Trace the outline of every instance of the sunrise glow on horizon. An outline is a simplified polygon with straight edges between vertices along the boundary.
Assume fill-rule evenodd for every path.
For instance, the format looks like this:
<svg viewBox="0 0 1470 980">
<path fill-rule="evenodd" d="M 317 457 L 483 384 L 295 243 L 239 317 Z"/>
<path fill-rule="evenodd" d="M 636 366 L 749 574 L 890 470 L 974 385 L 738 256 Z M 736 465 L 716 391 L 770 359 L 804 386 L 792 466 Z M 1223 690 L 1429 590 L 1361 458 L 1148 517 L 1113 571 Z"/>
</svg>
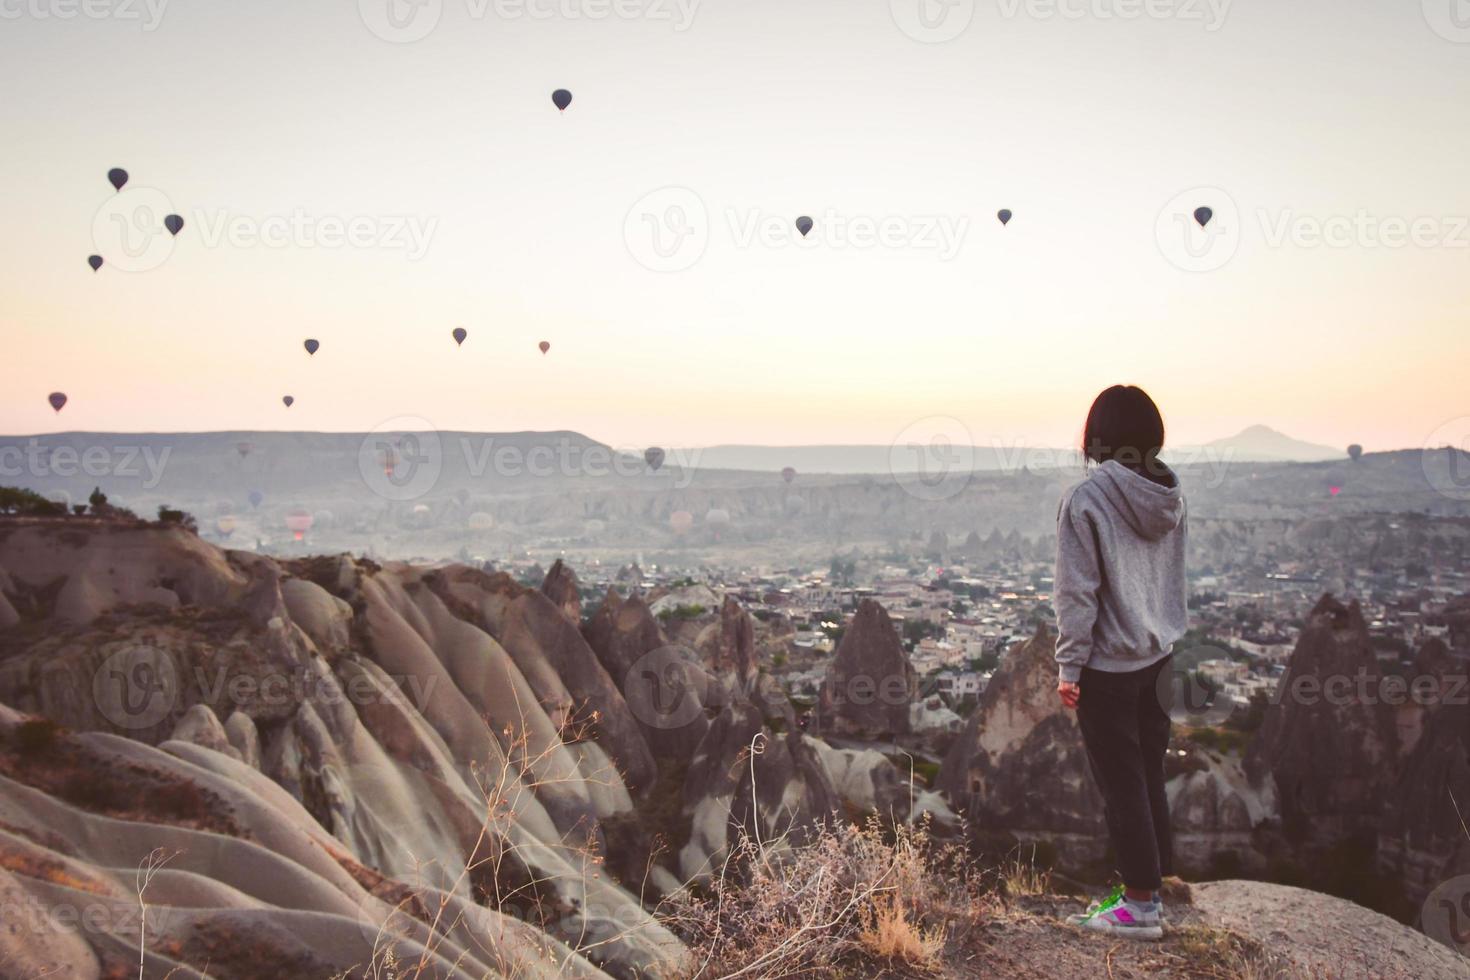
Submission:
<svg viewBox="0 0 1470 980">
<path fill-rule="evenodd" d="M 149 18 L 8 16 L 0 24 L 0 130 L 14 149 L 0 186 L 0 317 L 10 381 L 0 392 L 0 431 L 368 430 L 399 417 L 454 431 L 574 430 L 612 445 L 883 444 L 919 418 L 958 418 L 981 444 L 1072 445 L 1091 397 L 1114 381 L 1144 385 L 1165 411 L 1173 444 L 1216 440 L 1259 422 L 1311 443 L 1417 448 L 1447 421 L 1466 415 L 1462 366 L 1470 359 L 1470 193 L 1463 176 L 1470 135 L 1457 123 L 1470 96 L 1470 47 L 1438 30 L 1417 3 L 1187 4 L 1203 17 L 1099 17 L 1105 2 L 1065 5 L 1083 16 L 1044 16 L 1035 2 L 977 4 L 966 29 L 941 44 L 911 37 L 890 3 L 632 3 L 644 16 L 592 18 L 580 6 L 446 3 L 423 38 L 384 38 L 371 0 L 319 8 L 177 1 Z M 152 194 L 186 223 L 159 251 L 116 254 L 115 202 Z M 1163 236 L 1204 202 L 1229 254 L 1178 252 Z M 666 257 L 640 233 L 674 235 L 688 218 L 699 254 Z M 131 174 L 122 196 L 105 179 L 113 166 Z M 549 97 L 560 87 L 575 94 L 565 113 Z M 52 390 L 69 394 L 59 415 L 45 401 Z M 815 219 L 805 239 L 792 226 L 801 214 Z M 112 250 L 96 274 L 85 259 Z"/>
</svg>

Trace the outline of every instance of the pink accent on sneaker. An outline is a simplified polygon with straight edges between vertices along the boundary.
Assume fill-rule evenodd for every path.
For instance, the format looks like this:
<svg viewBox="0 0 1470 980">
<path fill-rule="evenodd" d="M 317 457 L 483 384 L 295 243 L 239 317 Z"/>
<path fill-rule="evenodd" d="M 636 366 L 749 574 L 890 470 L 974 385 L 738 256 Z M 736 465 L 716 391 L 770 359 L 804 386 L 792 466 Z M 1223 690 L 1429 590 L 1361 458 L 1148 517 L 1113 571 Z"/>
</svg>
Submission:
<svg viewBox="0 0 1470 980">
<path fill-rule="evenodd" d="M 1125 907 L 1120 905 L 1119 907 L 1112 911 L 1113 916 L 1120 922 L 1124 924 L 1133 924 L 1135 921 L 1133 917 Z"/>
</svg>

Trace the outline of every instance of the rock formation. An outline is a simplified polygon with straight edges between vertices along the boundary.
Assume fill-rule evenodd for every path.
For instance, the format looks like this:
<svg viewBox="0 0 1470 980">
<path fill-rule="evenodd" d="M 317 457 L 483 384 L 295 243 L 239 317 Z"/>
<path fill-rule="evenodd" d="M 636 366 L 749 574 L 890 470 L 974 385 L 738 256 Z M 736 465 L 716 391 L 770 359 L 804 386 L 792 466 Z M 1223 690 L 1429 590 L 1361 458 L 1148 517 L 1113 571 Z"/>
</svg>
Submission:
<svg viewBox="0 0 1470 980">
<path fill-rule="evenodd" d="M 892 621 L 882 606 L 875 600 L 863 599 L 841 640 L 820 691 L 819 713 L 823 730 L 846 735 L 888 737 L 908 733 L 910 724 L 910 706 L 918 692 L 917 679 Z"/>
</svg>

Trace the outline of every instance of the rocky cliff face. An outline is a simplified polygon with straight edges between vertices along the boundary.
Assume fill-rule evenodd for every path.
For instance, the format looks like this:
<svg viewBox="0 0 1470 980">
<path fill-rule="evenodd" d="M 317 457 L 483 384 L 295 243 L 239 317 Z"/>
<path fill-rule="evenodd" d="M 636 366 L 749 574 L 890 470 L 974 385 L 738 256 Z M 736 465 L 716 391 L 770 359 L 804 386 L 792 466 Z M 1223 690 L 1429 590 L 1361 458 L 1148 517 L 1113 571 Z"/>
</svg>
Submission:
<svg viewBox="0 0 1470 980">
<path fill-rule="evenodd" d="M 1247 770 L 1255 782 L 1272 781 L 1280 794 L 1282 828 L 1287 838 L 1320 850 L 1346 838 L 1373 845 L 1378 868 L 1402 883 L 1409 902 L 1420 903 L 1439 885 L 1470 871 L 1470 839 L 1464 830 L 1465 800 L 1470 797 L 1470 702 L 1464 664 L 1435 639 L 1424 645 L 1407 670 L 1384 667 L 1373 653 L 1368 631 L 1357 606 L 1325 597 L 1316 606 L 1292 656 L 1278 696 L 1246 758 Z"/>
<path fill-rule="evenodd" d="M 686 950 L 619 880 L 653 901 L 720 865 L 742 828 L 797 841 L 843 805 L 820 745 L 800 735 L 780 687 L 759 671 L 749 615 L 733 601 L 723 604 L 710 640 L 717 659 L 669 644 L 646 604 L 611 594 L 581 629 L 575 574 L 558 563 L 539 590 L 467 566 L 420 567 L 329 556 L 281 563 L 248 553 L 219 551 L 179 529 L 17 521 L 0 525 L 0 592 L 9 611 L 0 627 L 0 893 L 6 904 L 0 961 L 82 978 L 137 973 L 137 867 L 164 861 L 148 887 L 147 974 L 254 978 L 265 961 L 278 976 L 361 975 L 387 959 L 423 966 L 422 976 L 671 977 L 686 973 Z M 57 924 L 55 909 L 93 909 L 96 927 Z"/>
<path fill-rule="evenodd" d="M 449 975 L 458 959 L 475 975 L 568 970 L 577 975 L 678 974 L 683 948 L 632 896 L 594 871 L 603 851 L 599 823 L 633 811 L 632 793 L 652 777 L 652 759 L 624 700 L 564 612 L 543 595 L 467 569 L 431 571 L 326 558 L 280 566 L 254 556 L 216 551 L 185 532 L 127 528 L 81 534 L 53 526 L 0 528 L 0 560 L 18 620 L 0 634 L 0 844 L 11 890 L 23 893 L 39 924 L 57 904 L 106 906 L 105 929 L 43 932 L 76 976 L 95 976 L 137 957 L 134 870 L 154 853 L 170 860 L 150 887 L 149 974 L 253 976 L 262 957 L 295 976 L 359 969 L 384 952 L 430 964 L 429 975 Z M 0 943 L 28 945 L 30 934 L 11 932 Z"/>
<path fill-rule="evenodd" d="M 819 713 L 823 730 L 839 734 L 869 737 L 886 737 L 908 733 L 910 724 L 910 706 L 917 695 L 917 679 L 891 619 L 879 603 L 866 598 L 860 604 L 839 645 L 820 691 Z"/>
<path fill-rule="evenodd" d="M 1044 841 L 1054 847 L 1063 865 L 1079 868 L 1104 860 L 1108 847 L 1102 800 L 1091 775 L 1075 714 L 1062 706 L 1056 694 L 1055 634 L 1039 626 L 1032 638 L 1008 650 L 960 737 L 943 761 L 937 786 L 969 818 L 972 832 L 991 848 L 1012 841 Z M 1202 871 L 1216 852 L 1225 849 L 1250 850 L 1253 832 L 1273 815 L 1271 797 L 1249 786 L 1238 763 L 1188 744 L 1174 748 L 1166 771 L 1179 866 Z"/>
<path fill-rule="evenodd" d="M 1346 605 L 1325 596 L 1311 612 L 1280 684 L 1279 693 L 1246 757 L 1246 771 L 1257 784 L 1268 776 L 1274 780 L 1279 797 L 1282 825 L 1289 839 L 1338 837 L 1373 827 L 1395 775 L 1398 747 L 1393 711 L 1373 694 L 1381 689 L 1383 675 L 1357 604 Z"/>
</svg>

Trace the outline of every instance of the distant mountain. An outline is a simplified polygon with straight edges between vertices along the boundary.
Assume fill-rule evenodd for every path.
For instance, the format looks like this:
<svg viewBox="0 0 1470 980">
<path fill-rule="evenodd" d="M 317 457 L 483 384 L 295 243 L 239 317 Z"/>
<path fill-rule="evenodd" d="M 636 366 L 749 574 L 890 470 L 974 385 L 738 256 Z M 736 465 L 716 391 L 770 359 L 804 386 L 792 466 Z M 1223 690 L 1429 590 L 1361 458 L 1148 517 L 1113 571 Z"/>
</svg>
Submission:
<svg viewBox="0 0 1470 980">
<path fill-rule="evenodd" d="M 1215 453 L 1229 451 L 1238 461 L 1279 461 L 1312 462 L 1337 460 L 1346 456 L 1346 449 L 1305 442 L 1292 438 L 1267 426 L 1258 424 L 1251 426 L 1232 436 L 1214 440 L 1201 447 Z M 1183 447 L 1175 452 L 1185 452 Z"/>
<path fill-rule="evenodd" d="M 763 472 L 778 472 L 789 466 L 804 474 L 833 474 L 840 475 L 926 472 L 944 468 L 947 459 L 953 467 L 968 463 L 971 470 L 984 472 L 1017 469 L 1023 466 L 1038 468 L 1081 464 L 1076 450 L 1038 447 L 934 446 L 876 444 L 773 446 L 730 444 L 678 451 L 681 456 L 702 468 Z"/>
</svg>

